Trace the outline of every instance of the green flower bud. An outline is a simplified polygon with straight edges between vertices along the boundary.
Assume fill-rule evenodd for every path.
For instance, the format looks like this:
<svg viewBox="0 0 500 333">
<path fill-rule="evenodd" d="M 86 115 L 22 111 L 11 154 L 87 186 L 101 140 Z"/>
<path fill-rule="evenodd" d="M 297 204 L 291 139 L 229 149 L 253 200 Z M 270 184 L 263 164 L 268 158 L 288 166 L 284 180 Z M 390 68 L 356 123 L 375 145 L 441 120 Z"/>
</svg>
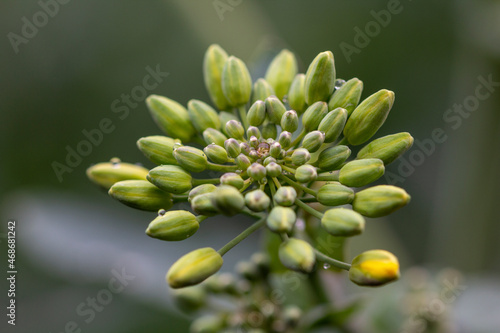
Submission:
<svg viewBox="0 0 500 333">
<path fill-rule="evenodd" d="M 125 180 L 145 180 L 148 173 L 146 168 L 132 164 L 126 163 L 118 162 L 116 163 L 99 163 L 88 168 L 86 172 L 88 178 L 94 183 L 107 190 L 114 184 L 117 182 Z"/>
<path fill-rule="evenodd" d="M 296 111 L 299 115 L 303 113 L 307 106 L 305 102 L 305 97 L 304 93 L 305 89 L 305 74 L 297 74 L 291 84 L 290 89 L 288 93 L 288 101 L 291 108 Z"/>
<path fill-rule="evenodd" d="M 188 197 L 188 201 L 190 202 L 197 196 L 205 193 L 209 193 L 213 192 L 217 188 L 215 185 L 211 184 L 203 184 L 198 186 L 197 186 L 190 191 Z"/>
<path fill-rule="evenodd" d="M 224 174 L 220 177 L 220 183 L 224 185 L 229 185 L 234 187 L 238 189 L 238 190 L 242 189 L 244 185 L 244 181 L 241 176 L 235 173 L 229 172 Z"/>
<path fill-rule="evenodd" d="M 353 209 L 365 216 L 370 217 L 379 217 L 388 215 L 409 203 L 411 198 L 404 189 L 388 185 L 380 185 L 378 186 L 374 186 L 356 193 L 353 203 Z"/>
<path fill-rule="evenodd" d="M 178 146 L 182 146 L 180 140 L 167 137 L 163 136 L 149 136 L 141 138 L 137 141 L 137 145 L 139 149 L 148 159 L 154 163 L 159 165 L 164 164 L 178 164 L 173 155 L 173 149 Z"/>
<path fill-rule="evenodd" d="M 318 130 L 325 133 L 325 143 L 331 143 L 337 140 L 340 135 L 341 134 L 347 120 L 348 115 L 346 110 L 342 108 L 338 108 L 331 111 L 323 118 L 318 127 Z"/>
<path fill-rule="evenodd" d="M 228 138 L 221 132 L 212 128 L 207 128 L 203 133 L 203 137 L 206 144 L 215 144 L 222 147 L 224 146 L 224 141 Z"/>
<path fill-rule="evenodd" d="M 350 188 L 343 185 L 337 182 L 333 182 L 324 185 L 318 190 L 317 195 L 318 202 L 326 206 L 336 206 L 348 204 L 352 202 L 354 198 L 354 191 Z"/>
<path fill-rule="evenodd" d="M 271 201 L 268 195 L 263 191 L 259 189 L 246 193 L 245 198 L 245 202 L 247 207 L 251 210 L 256 212 L 260 212 L 266 210 L 269 206 L 271 202 Z"/>
<path fill-rule="evenodd" d="M 226 150 L 222 147 L 215 144 L 210 144 L 203 149 L 203 150 L 210 160 L 218 164 L 223 164 L 227 162 L 228 160 L 228 156 Z"/>
<path fill-rule="evenodd" d="M 269 164 L 274 162 L 275 163 L 276 163 L 276 159 L 274 157 L 270 156 L 268 156 L 268 158 L 267 156 L 263 162 L 263 165 L 267 167 L 268 164 L 269 166 Z"/>
<path fill-rule="evenodd" d="M 249 167 L 247 169 L 248 176 L 257 181 L 261 180 L 262 179 L 266 176 L 266 168 L 262 165 L 258 163 L 254 163 Z"/>
<path fill-rule="evenodd" d="M 227 185 L 221 185 L 213 192 L 213 198 L 215 207 L 223 214 L 228 216 L 232 216 L 240 212 L 243 208 L 245 204 L 244 198 L 240 192 L 235 187 Z"/>
<path fill-rule="evenodd" d="M 316 130 L 321 122 L 328 112 L 328 105 L 324 102 L 316 102 L 308 107 L 304 113 L 302 119 L 303 127 L 308 131 Z"/>
<path fill-rule="evenodd" d="M 205 193 L 197 195 L 191 200 L 191 206 L 194 212 L 201 215 L 209 216 L 213 216 L 219 214 L 219 210 L 215 207 L 214 202 L 213 192 L 208 192 L 210 193 Z"/>
<path fill-rule="evenodd" d="M 291 147 L 292 139 L 292 135 L 291 133 L 287 131 L 282 131 L 279 136 L 278 141 L 281 145 L 283 149 L 287 149 Z"/>
<path fill-rule="evenodd" d="M 302 147 L 306 149 L 311 153 L 315 152 L 319 149 L 320 149 L 325 140 L 325 136 L 322 132 L 318 131 L 312 131 L 312 132 L 307 133 L 302 142 Z"/>
<path fill-rule="evenodd" d="M 265 99 L 266 112 L 270 121 L 271 122 L 275 124 L 280 124 L 281 120 L 283 116 L 286 111 L 286 108 L 282 102 L 275 96 L 271 96 Z"/>
<path fill-rule="evenodd" d="M 261 78 L 255 82 L 253 86 L 252 97 L 252 104 L 259 100 L 263 101 L 268 97 L 274 95 L 276 95 L 274 90 L 270 84 L 265 80 L 265 79 Z"/>
<path fill-rule="evenodd" d="M 318 161 L 318 165 L 321 170 L 325 171 L 329 171 L 338 170 L 351 154 L 349 147 L 342 145 L 332 147 L 324 150 L 319 154 Z"/>
<path fill-rule="evenodd" d="M 299 121 L 297 113 L 293 110 L 289 110 L 284 113 L 281 120 L 281 126 L 284 131 L 287 131 L 292 133 L 296 131 L 298 127 Z"/>
<path fill-rule="evenodd" d="M 252 82 L 250 74 L 244 62 L 234 56 L 230 56 L 225 62 L 222 74 L 222 89 L 225 96 L 231 106 L 236 107 L 246 104 L 250 98 L 252 87 Z"/>
<path fill-rule="evenodd" d="M 253 103 L 248 112 L 247 117 L 249 124 L 253 126 L 260 126 L 264 121 L 266 117 L 266 106 L 265 102 L 261 100 L 258 100 Z"/>
<path fill-rule="evenodd" d="M 407 132 L 404 132 L 382 137 L 374 140 L 360 150 L 357 155 L 357 159 L 376 158 L 381 159 L 386 166 L 398 158 L 413 145 L 413 137 Z"/>
<path fill-rule="evenodd" d="M 225 124 L 226 132 L 230 138 L 234 138 L 240 140 L 244 140 L 244 138 L 245 130 L 240 122 L 235 120 L 230 120 Z"/>
<path fill-rule="evenodd" d="M 361 234 L 364 229 L 365 224 L 365 220 L 360 214 L 353 211 L 349 209 L 341 208 L 335 208 L 326 211 L 321 220 L 321 224 L 323 228 L 330 234 L 334 236 L 343 237 L 349 237 Z"/>
<path fill-rule="evenodd" d="M 149 211 L 157 211 L 162 208 L 167 210 L 171 208 L 173 204 L 171 194 L 161 190 L 152 184 L 145 180 L 126 180 L 115 183 L 108 192 L 110 196 L 124 204 L 133 208 Z"/>
<path fill-rule="evenodd" d="M 308 183 L 317 179 L 317 173 L 316 168 L 311 165 L 307 164 L 299 166 L 296 170 L 295 175 L 296 180 L 300 183 Z"/>
<path fill-rule="evenodd" d="M 168 192 L 177 194 L 186 192 L 192 188 L 192 176 L 181 167 L 172 165 L 163 165 L 157 167 L 150 170 L 147 176 L 147 180 L 161 189 Z"/>
<path fill-rule="evenodd" d="M 173 295 L 174 302 L 178 308 L 187 313 L 190 313 L 198 310 L 207 304 L 206 303 L 207 295 L 204 287 L 199 285 L 182 289 L 176 289 Z"/>
<path fill-rule="evenodd" d="M 367 141 L 375 134 L 385 121 L 394 103 L 394 93 L 391 91 L 383 89 L 365 99 L 353 112 L 347 122 L 344 129 L 344 135 L 351 145 L 358 145 Z"/>
<path fill-rule="evenodd" d="M 335 67 L 333 54 L 329 51 L 319 53 L 310 65 L 306 73 L 305 86 L 305 100 L 308 105 L 310 105 L 318 101 L 327 101 L 334 91 L 335 75 Z"/>
<path fill-rule="evenodd" d="M 362 92 L 363 88 L 363 82 L 356 78 L 354 78 L 344 83 L 339 89 L 334 92 L 328 104 L 329 110 L 333 110 L 337 108 L 344 108 L 347 112 L 348 117 L 352 113 L 358 104 L 361 97 Z"/>
<path fill-rule="evenodd" d="M 251 165 L 251 161 L 250 160 L 246 155 L 242 154 L 241 154 L 236 157 L 235 161 L 238 166 L 239 169 L 241 170 L 245 170 Z"/>
<path fill-rule="evenodd" d="M 398 259 L 390 252 L 383 250 L 371 250 L 362 253 L 353 259 L 352 265 L 349 271 L 349 277 L 351 281 L 361 286 L 380 286 L 388 283 L 397 280 L 400 276 Z"/>
<path fill-rule="evenodd" d="M 275 206 L 268 215 L 267 220 L 267 225 L 270 230 L 277 233 L 290 233 L 295 225 L 296 219 L 296 215 L 294 210 L 288 207 Z"/>
<path fill-rule="evenodd" d="M 249 126 L 249 128 L 247 130 L 247 137 L 249 138 L 253 136 L 257 138 L 257 139 L 261 137 L 261 135 L 260 131 L 257 127 L 253 126 Z"/>
<path fill-rule="evenodd" d="M 228 121 L 232 120 L 236 120 L 239 121 L 237 117 L 232 113 L 231 113 L 223 111 L 219 113 L 219 116 L 221 124 L 224 124 L 224 126 L 221 126 L 221 131 L 222 131 L 224 135 L 229 136 L 227 132 L 226 131 L 225 125 Z"/>
<path fill-rule="evenodd" d="M 277 135 L 277 130 L 276 125 L 270 122 L 266 124 L 265 124 L 262 129 L 262 134 L 263 138 L 268 139 L 275 139 Z"/>
<path fill-rule="evenodd" d="M 146 234 L 151 237 L 167 241 L 180 241 L 188 238 L 194 234 L 199 228 L 199 224 L 196 216 L 187 211 L 181 210 L 167 211 L 164 215 L 159 215 L 151 222 L 146 230 Z"/>
<path fill-rule="evenodd" d="M 270 163 L 266 165 L 266 172 L 269 177 L 277 177 L 281 175 L 282 173 L 282 169 L 280 165 L 274 162 L 270 162 Z"/>
<path fill-rule="evenodd" d="M 267 69 L 265 77 L 269 84 L 273 87 L 277 97 L 281 100 L 286 95 L 288 91 L 292 81 L 297 72 L 297 62 L 295 57 L 293 53 L 288 50 L 284 49 L 274 58 Z"/>
<path fill-rule="evenodd" d="M 200 133 L 209 128 L 219 129 L 221 125 L 218 113 L 212 107 L 207 104 L 203 102 L 198 100 L 193 99 L 188 102 L 188 113 L 192 123 L 196 130 Z"/>
<path fill-rule="evenodd" d="M 190 327 L 190 333 L 217 333 L 221 332 L 226 326 L 224 318 L 220 316 L 214 315 L 205 315 L 194 320 Z"/>
<path fill-rule="evenodd" d="M 193 147 L 187 146 L 184 146 L 174 149 L 174 156 L 181 167 L 188 171 L 193 172 L 201 172 L 205 170 L 207 166 L 208 160 L 207 162 L 207 157 L 203 151 L 199 149 Z"/>
<path fill-rule="evenodd" d="M 315 255 L 314 250 L 310 244 L 305 241 L 299 239 L 291 238 L 286 241 L 282 243 L 279 248 L 279 257 L 282 264 L 286 267 L 292 270 L 305 273 L 309 273 L 313 270 L 315 263 L 316 259 Z"/>
<path fill-rule="evenodd" d="M 269 155 L 270 153 L 271 157 L 278 158 L 281 154 L 282 149 L 281 148 L 281 144 L 278 142 L 273 142 L 270 146 Z"/>
<path fill-rule="evenodd" d="M 285 206 L 288 207 L 293 205 L 294 204 L 297 197 L 297 193 L 295 189 L 293 187 L 289 186 L 281 186 L 276 192 L 274 196 L 275 203 L 281 206 Z"/>
<path fill-rule="evenodd" d="M 180 288 L 198 284 L 217 272 L 222 266 L 223 260 L 219 253 L 213 249 L 208 247 L 206 248 L 201 248 L 193 251 L 183 256 L 174 263 L 169 270 L 166 276 L 167 281 L 172 288 Z"/>
<path fill-rule="evenodd" d="M 228 155 L 233 158 L 237 157 L 240 154 L 241 150 L 240 144 L 239 144 L 237 140 L 233 138 L 228 138 L 224 143 L 225 150 L 226 150 Z"/>
<path fill-rule="evenodd" d="M 384 173 L 385 169 L 384 165 L 382 161 L 378 159 L 364 159 L 362 160 L 355 160 L 348 163 L 341 168 L 339 174 L 339 181 L 343 184 L 347 186 L 354 187 L 361 187 L 369 184 L 380 178 Z"/>
<path fill-rule="evenodd" d="M 154 120 L 162 131 L 171 137 L 180 139 L 183 142 L 189 142 L 196 132 L 192 124 L 187 110 L 180 104 L 175 101 L 165 97 L 156 95 L 150 95 L 146 100 L 148 108 Z"/>
<path fill-rule="evenodd" d="M 213 103 L 214 103 L 219 110 L 226 110 L 229 108 L 229 104 L 222 90 L 222 73 L 224 65 L 228 57 L 226 52 L 217 44 L 210 45 L 205 54 L 203 62 L 203 73 L 205 86 Z"/>
<path fill-rule="evenodd" d="M 291 157 L 293 165 L 300 166 L 306 163 L 310 160 L 311 156 L 308 150 L 304 148 L 299 148 L 294 150 Z"/>
</svg>

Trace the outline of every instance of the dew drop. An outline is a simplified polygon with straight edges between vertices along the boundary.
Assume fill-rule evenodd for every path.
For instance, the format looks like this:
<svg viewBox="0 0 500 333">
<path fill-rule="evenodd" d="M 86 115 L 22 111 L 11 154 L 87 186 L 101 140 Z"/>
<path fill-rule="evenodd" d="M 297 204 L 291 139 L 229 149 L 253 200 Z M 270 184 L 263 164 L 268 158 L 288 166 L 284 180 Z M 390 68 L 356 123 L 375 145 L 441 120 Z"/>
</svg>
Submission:
<svg viewBox="0 0 500 333">
<path fill-rule="evenodd" d="M 120 166 L 121 160 L 118 158 L 115 157 L 111 159 L 110 162 L 111 163 L 113 168 L 119 168 Z"/>
<path fill-rule="evenodd" d="M 141 167 L 145 166 L 141 163 L 139 162 L 138 162 L 134 164 Z"/>
<path fill-rule="evenodd" d="M 268 180 L 267 182 L 267 178 L 263 178 L 258 182 L 262 185 L 263 185 L 267 184 Z"/>
<path fill-rule="evenodd" d="M 341 88 L 345 83 L 346 81 L 342 79 L 337 79 L 335 82 L 335 89 L 337 90 Z"/>
<path fill-rule="evenodd" d="M 235 173 L 237 174 L 241 174 L 242 172 L 242 170 L 236 170 Z"/>
<path fill-rule="evenodd" d="M 329 269 L 330 267 L 331 266 L 327 263 L 324 263 L 323 266 L 324 269 Z"/>
<path fill-rule="evenodd" d="M 166 214 L 166 210 L 164 209 L 160 209 L 158 212 L 158 216 L 164 216 Z"/>
</svg>

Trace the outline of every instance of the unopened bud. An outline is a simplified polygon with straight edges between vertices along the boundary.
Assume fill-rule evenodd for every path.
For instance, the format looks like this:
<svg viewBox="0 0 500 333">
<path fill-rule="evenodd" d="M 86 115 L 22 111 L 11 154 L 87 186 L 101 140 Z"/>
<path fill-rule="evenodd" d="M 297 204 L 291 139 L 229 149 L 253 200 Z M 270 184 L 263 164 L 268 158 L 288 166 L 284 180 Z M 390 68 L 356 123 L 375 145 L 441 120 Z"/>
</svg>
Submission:
<svg viewBox="0 0 500 333">
<path fill-rule="evenodd" d="M 278 141 L 281 145 L 283 149 L 287 149 L 291 147 L 292 139 L 292 135 L 291 133 L 287 131 L 282 131 L 279 136 Z"/>
<path fill-rule="evenodd" d="M 219 113 L 219 117 L 221 124 L 221 130 L 224 135 L 229 136 L 227 132 L 226 131 L 225 124 L 227 124 L 227 122 L 231 120 L 235 120 L 239 121 L 239 120 L 235 115 L 234 113 L 231 113 L 223 111 Z"/>
<path fill-rule="evenodd" d="M 276 125 L 270 122 L 269 122 L 263 126 L 262 130 L 262 134 L 263 138 L 268 139 L 276 139 L 277 134 L 277 130 Z"/>
<path fill-rule="evenodd" d="M 309 66 L 309 67 L 306 73 L 305 86 L 305 100 L 308 105 L 310 105 L 318 101 L 328 101 L 334 90 L 335 78 L 336 74 L 333 54 L 329 50 L 318 54 Z"/>
<path fill-rule="evenodd" d="M 325 171 L 329 171 L 338 170 L 351 154 L 349 147 L 342 145 L 332 147 L 324 150 L 319 154 L 318 161 L 318 166 L 321 170 Z"/>
<path fill-rule="evenodd" d="M 274 196 L 275 203 L 281 206 L 285 206 L 288 207 L 293 205 L 294 204 L 297 197 L 297 193 L 295 189 L 293 187 L 289 186 L 281 186 L 276 192 Z"/>
<path fill-rule="evenodd" d="M 259 139 L 261 136 L 260 129 L 259 131 L 258 127 L 253 126 L 249 126 L 249 128 L 247 130 L 247 137 L 249 138 L 253 136 Z"/>
<path fill-rule="evenodd" d="M 358 104 L 361 97 L 362 92 L 363 88 L 363 82 L 357 78 L 353 78 L 344 83 L 339 89 L 334 92 L 328 104 L 330 111 L 340 107 L 346 109 L 348 116 L 352 113 Z"/>
<path fill-rule="evenodd" d="M 168 192 L 177 194 L 186 192 L 192 188 L 192 179 L 191 175 L 180 166 L 170 165 L 163 165 L 157 167 L 150 170 L 147 176 L 147 180 L 161 189 Z"/>
<path fill-rule="evenodd" d="M 341 134 L 347 120 L 348 115 L 346 110 L 342 108 L 338 108 L 331 111 L 323 118 L 318 127 L 318 130 L 325 133 L 325 143 L 331 143 L 337 140 L 340 135 Z"/>
<path fill-rule="evenodd" d="M 226 150 L 222 147 L 215 144 L 210 144 L 203 149 L 203 150 L 209 159 L 213 162 L 219 164 L 223 164 L 227 162 L 228 160 L 228 156 Z"/>
<path fill-rule="evenodd" d="M 253 103 L 248 112 L 247 117 L 249 124 L 253 126 L 259 126 L 263 123 L 266 118 L 266 106 L 265 102 L 261 100 L 258 100 Z"/>
<path fill-rule="evenodd" d="M 212 248 L 201 248 L 193 251 L 183 256 L 174 263 L 169 270 L 166 276 L 167 281 L 172 288 L 180 288 L 198 284 L 217 272 L 222 266 L 223 260 L 220 254 Z"/>
<path fill-rule="evenodd" d="M 217 44 L 212 44 L 206 51 L 203 62 L 203 73 L 205 86 L 213 103 L 216 105 L 219 110 L 227 110 L 229 107 L 229 103 L 223 93 L 221 80 L 223 68 L 228 56 L 226 52 Z"/>
<path fill-rule="evenodd" d="M 223 133 L 217 130 L 211 128 L 207 128 L 203 133 L 203 137 L 206 144 L 215 144 L 222 147 L 224 146 L 224 141 L 228 139 L 227 138 Z"/>
<path fill-rule="evenodd" d="M 238 190 L 242 189 L 244 185 L 244 181 L 241 176 L 237 174 L 232 172 L 230 172 L 223 174 L 220 178 L 220 183 L 224 185 L 229 185 L 234 187 L 238 189 Z"/>
<path fill-rule="evenodd" d="M 299 120 L 296 111 L 292 110 L 289 110 L 284 113 L 281 120 L 281 126 L 284 131 L 287 131 L 292 133 L 296 131 L 298 127 Z"/>
<path fill-rule="evenodd" d="M 203 133 L 204 129 L 210 128 L 219 129 L 221 124 L 218 114 L 211 106 L 201 101 L 193 99 L 188 102 L 188 113 L 192 123 L 195 128 L 199 133 Z"/>
<path fill-rule="evenodd" d="M 384 165 L 387 165 L 398 158 L 412 146 L 414 139 L 408 132 L 404 132 L 382 137 L 371 142 L 360 150 L 357 155 L 357 159 L 376 158 L 381 159 L 384 163 Z"/>
<path fill-rule="evenodd" d="M 266 112 L 270 121 L 275 124 L 280 124 L 282 118 L 284 113 L 286 112 L 286 108 L 280 100 L 275 96 L 271 96 L 267 98 L 266 98 L 265 102 L 266 108 Z"/>
<path fill-rule="evenodd" d="M 232 216 L 240 212 L 243 208 L 245 204 L 244 198 L 237 188 L 227 185 L 221 185 L 212 193 L 215 207 L 223 214 L 228 216 Z"/>
<path fill-rule="evenodd" d="M 142 210 L 151 211 L 157 211 L 162 208 L 166 210 L 170 209 L 173 204 L 171 194 L 161 190 L 146 180 L 126 180 L 115 183 L 108 192 L 111 197 L 130 207 Z"/>
<path fill-rule="evenodd" d="M 145 180 L 148 173 L 147 169 L 138 165 L 120 162 L 118 163 L 113 163 L 99 163 L 88 168 L 86 172 L 88 178 L 94 183 L 107 190 L 114 184 L 117 182 L 125 180 Z"/>
<path fill-rule="evenodd" d="M 362 160 L 356 160 L 349 162 L 343 166 L 340 170 L 339 175 L 339 181 L 343 184 L 347 186 L 354 187 L 361 187 L 369 184 L 375 181 L 381 177 L 384 173 L 385 169 L 384 165 L 382 161 L 378 159 L 364 159 Z"/>
<path fill-rule="evenodd" d="M 336 206 L 348 204 L 352 202 L 354 198 L 354 192 L 352 189 L 337 182 L 333 182 L 324 185 L 318 190 L 317 195 L 318 202 L 326 206 Z"/>
<path fill-rule="evenodd" d="M 281 244 L 279 248 L 279 257 L 282 264 L 286 267 L 292 270 L 301 272 L 305 273 L 309 273 L 313 270 L 315 263 L 316 259 L 315 255 L 314 250 L 310 244 L 305 241 L 295 238 L 291 238 Z"/>
<path fill-rule="evenodd" d="M 154 120 L 160 128 L 162 130 L 168 135 L 173 138 L 177 138 L 185 142 L 189 142 L 196 132 L 192 124 L 187 110 L 180 104 L 175 101 L 165 97 L 156 95 L 150 95 L 146 100 L 148 108 Z"/>
<path fill-rule="evenodd" d="M 274 89 L 278 98 L 281 99 L 286 95 L 288 91 L 292 81 L 295 76 L 297 72 L 297 62 L 295 57 L 293 53 L 288 50 L 284 49 L 273 59 L 267 69 L 265 77 L 266 79 Z"/>
<path fill-rule="evenodd" d="M 167 241 L 180 241 L 186 239 L 194 234 L 199 229 L 199 224 L 196 216 L 187 211 L 181 210 L 167 211 L 164 215 L 159 215 L 151 222 L 146 230 L 146 234 L 151 237 Z"/>
<path fill-rule="evenodd" d="M 380 286 L 388 283 L 397 280 L 400 276 L 398 259 L 390 252 L 383 250 L 371 250 L 362 253 L 353 259 L 352 265 L 349 271 L 349 277 L 351 281 L 361 286 Z"/>
<path fill-rule="evenodd" d="M 191 200 L 191 207 L 195 213 L 202 215 L 209 216 L 213 216 L 219 214 L 220 212 L 214 204 L 213 191 L 211 192 L 205 193 L 197 195 Z"/>
<path fill-rule="evenodd" d="M 306 149 L 310 152 L 313 153 L 320 149 L 324 142 L 325 138 L 325 134 L 319 131 L 313 131 L 308 133 L 307 133 L 302 142 L 302 147 Z"/>
<path fill-rule="evenodd" d="M 233 138 L 228 138 L 224 143 L 225 150 L 226 150 L 228 155 L 233 158 L 235 158 L 240 154 L 241 150 L 240 144 L 239 144 L 237 140 Z"/>
<path fill-rule="evenodd" d="M 241 170 L 245 170 L 251 165 L 251 161 L 250 160 L 246 155 L 242 154 L 241 154 L 236 157 L 235 161 L 238 166 L 239 169 Z"/>
<path fill-rule="evenodd" d="M 317 172 L 316 168 L 311 165 L 307 164 L 300 166 L 296 169 L 295 176 L 296 180 L 300 183 L 308 183 L 313 181 L 316 180 L 317 176 Z"/>
<path fill-rule="evenodd" d="M 321 101 L 313 104 L 308 107 L 304 113 L 302 117 L 302 121 L 304 128 L 308 131 L 316 130 L 324 117 L 328 114 L 328 107 L 326 103 Z"/>
<path fill-rule="evenodd" d="M 305 97 L 304 93 L 305 89 L 305 74 L 297 74 L 293 80 L 290 87 L 288 94 L 288 100 L 290 107 L 294 110 L 299 114 L 302 114 L 305 110 L 307 106 L 305 102 Z"/>
<path fill-rule="evenodd" d="M 249 167 L 247 169 L 248 176 L 257 181 L 261 180 L 262 179 L 266 176 L 266 168 L 262 165 L 258 163 L 254 163 Z"/>
<path fill-rule="evenodd" d="M 271 96 L 276 95 L 274 89 L 265 79 L 261 78 L 254 83 L 252 93 L 252 104 L 259 100 L 264 101 L 267 97 Z"/>
<path fill-rule="evenodd" d="M 396 186 L 386 185 L 381 185 L 377 186 L 374 186 L 356 193 L 353 203 L 353 209 L 365 216 L 372 217 L 379 217 L 388 215 L 409 203 L 411 198 L 405 190 Z"/>
<path fill-rule="evenodd" d="M 364 230 L 365 222 L 364 218 L 358 213 L 352 210 L 343 208 L 335 208 L 326 211 L 323 216 L 321 220 L 321 225 L 330 235 L 338 237 L 349 237 L 354 236 L 360 234 Z"/>
<path fill-rule="evenodd" d="M 234 138 L 239 140 L 243 140 L 244 138 L 245 130 L 240 122 L 235 120 L 230 120 L 225 124 L 226 132 L 230 138 Z"/>
<path fill-rule="evenodd" d="M 275 162 L 270 162 L 270 163 L 266 165 L 266 172 L 269 177 L 277 177 L 281 175 L 282 173 L 282 169 L 280 165 Z"/>
<path fill-rule="evenodd" d="M 279 158 L 281 153 L 281 144 L 278 142 L 273 142 L 270 146 L 269 154 L 273 157 L 275 158 Z"/>
<path fill-rule="evenodd" d="M 300 166 L 308 162 L 311 158 L 311 156 L 308 150 L 304 148 L 299 148 L 294 150 L 291 157 L 293 165 Z"/>
<path fill-rule="evenodd" d="M 252 82 L 250 74 L 244 62 L 234 56 L 230 56 L 225 62 L 222 74 L 222 89 L 225 96 L 231 106 L 236 107 L 246 104 L 249 101 L 252 88 Z"/>
<path fill-rule="evenodd" d="M 217 188 L 215 185 L 211 184 L 204 184 L 197 186 L 189 191 L 188 200 L 190 202 L 197 196 L 205 193 L 209 193 L 213 192 Z"/>
<path fill-rule="evenodd" d="M 269 206 L 271 201 L 268 195 L 263 191 L 259 189 L 249 192 L 245 195 L 245 202 L 247 207 L 253 211 L 258 212 L 260 212 L 266 210 Z"/>
<path fill-rule="evenodd" d="M 267 225 L 270 230 L 277 233 L 289 233 L 292 231 L 296 221 L 296 214 L 294 210 L 288 207 L 275 206 L 268 215 L 267 220 Z"/>
<path fill-rule="evenodd" d="M 149 136 L 141 138 L 137 141 L 137 146 L 141 151 L 149 160 L 158 165 L 165 164 L 178 164 L 173 155 L 173 148 L 181 145 L 180 139 L 173 139 L 168 137 L 162 136 Z"/>
<path fill-rule="evenodd" d="M 207 162 L 207 157 L 203 151 L 199 149 L 193 147 L 187 146 L 184 146 L 174 149 L 174 156 L 180 166 L 186 170 L 192 172 L 201 172 L 205 170 L 207 166 L 208 160 Z"/>
</svg>

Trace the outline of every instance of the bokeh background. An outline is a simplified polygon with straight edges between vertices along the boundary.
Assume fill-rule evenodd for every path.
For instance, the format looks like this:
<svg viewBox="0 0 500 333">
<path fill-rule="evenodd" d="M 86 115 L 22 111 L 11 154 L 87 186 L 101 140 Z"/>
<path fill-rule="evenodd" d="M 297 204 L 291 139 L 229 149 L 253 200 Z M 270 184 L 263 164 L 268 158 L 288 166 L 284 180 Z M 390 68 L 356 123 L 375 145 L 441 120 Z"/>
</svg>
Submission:
<svg viewBox="0 0 500 333">
<path fill-rule="evenodd" d="M 202 54 L 212 42 L 247 62 L 254 80 L 262 76 L 270 59 L 284 47 L 296 53 L 301 73 L 318 52 L 332 50 L 339 78 L 357 77 L 364 81 L 364 98 L 382 87 L 396 91 L 395 107 L 377 136 L 408 130 L 418 142 L 405 156 L 410 171 L 397 161 L 387 169 L 412 196 L 411 205 L 386 218 L 370 222 L 366 235 L 352 241 L 349 256 L 368 248 L 385 248 L 399 255 L 404 271 L 415 272 L 415 266 L 426 268 L 432 277 L 450 267 L 464 275 L 459 296 L 446 303 L 451 332 L 498 332 L 500 307 L 500 228 L 498 208 L 500 157 L 500 87 L 493 85 L 489 96 L 470 111 L 446 120 L 450 108 L 470 102 L 482 78 L 500 82 L 500 0 L 400 1 L 399 11 L 360 47 L 356 28 L 364 31 L 377 13 L 396 1 L 268 1 L 260 0 L 180 1 L 70 1 L 59 5 L 58 12 L 15 48 L 11 43 L 12 33 L 22 36 L 25 20 L 32 21 L 48 2 L 3 0 L 0 4 L 0 132 L 1 268 L 6 272 L 6 226 L 9 219 L 17 220 L 17 326 L 11 327 L 2 313 L 1 332 L 64 332 L 71 321 L 83 332 L 187 332 L 190 319 L 173 309 L 163 275 L 178 256 L 201 245 L 221 246 L 242 228 L 239 224 L 221 220 L 181 244 L 166 244 L 143 235 L 152 214 L 131 211 L 110 199 L 87 181 L 84 170 L 90 165 L 117 156 L 122 160 L 151 166 L 134 146 L 138 137 L 160 133 L 149 116 L 143 100 L 129 107 L 129 114 L 121 120 L 112 110 L 111 103 L 141 84 L 149 66 L 169 73 L 151 93 L 164 95 L 185 104 L 191 98 L 209 100 L 202 79 Z M 110 118 L 116 129 L 103 137 L 102 142 L 59 180 L 53 169 L 54 160 L 64 165 L 68 146 L 74 149 L 85 138 L 81 131 L 96 129 L 103 118 Z M 134 277 L 105 306 L 83 316 L 76 311 L 90 308 L 84 303 L 102 293 L 117 271 Z M 351 293 L 380 304 L 401 288 L 392 286 L 374 291 L 353 289 Z M 231 270 L 237 258 L 249 256 L 258 246 L 257 239 L 246 242 L 229 254 L 224 270 Z M 428 149 L 435 129 L 443 129 L 447 140 Z M 0 279 L 2 308 L 7 305 L 5 278 Z M 358 49 L 347 56 L 346 44 Z M 365 321 L 374 313 L 365 312 Z"/>
</svg>

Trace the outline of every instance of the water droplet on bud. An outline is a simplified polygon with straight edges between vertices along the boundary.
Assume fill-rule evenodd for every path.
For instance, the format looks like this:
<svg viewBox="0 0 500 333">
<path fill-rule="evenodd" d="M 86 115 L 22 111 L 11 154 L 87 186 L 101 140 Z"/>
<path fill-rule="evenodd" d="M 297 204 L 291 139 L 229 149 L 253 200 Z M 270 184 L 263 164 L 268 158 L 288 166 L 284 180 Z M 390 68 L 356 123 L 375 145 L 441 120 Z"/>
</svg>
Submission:
<svg viewBox="0 0 500 333">
<path fill-rule="evenodd" d="M 160 209 L 158 212 L 158 216 L 164 216 L 166 214 L 166 210 L 164 209 Z"/>
<path fill-rule="evenodd" d="M 329 269 L 330 267 L 331 266 L 327 263 L 324 263 L 323 266 L 324 269 Z"/>
</svg>

